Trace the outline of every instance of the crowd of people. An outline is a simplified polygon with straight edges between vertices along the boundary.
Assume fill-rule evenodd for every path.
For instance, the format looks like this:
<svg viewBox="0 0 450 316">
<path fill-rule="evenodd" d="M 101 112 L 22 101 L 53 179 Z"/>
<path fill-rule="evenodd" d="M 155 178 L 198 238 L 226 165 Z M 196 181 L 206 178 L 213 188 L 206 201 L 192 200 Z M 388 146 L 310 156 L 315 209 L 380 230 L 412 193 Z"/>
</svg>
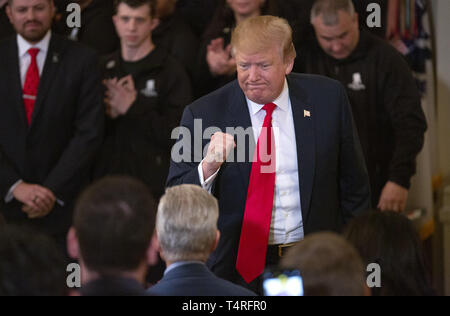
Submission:
<svg viewBox="0 0 450 316">
<path fill-rule="evenodd" d="M 404 57 L 382 37 L 387 33 L 365 27 L 363 1 L 339 0 L 293 1 L 255 0 L 80 0 L 81 27 L 69 27 L 68 0 L 0 0 L 0 157 L 0 295 L 99 295 L 250 296 L 263 295 L 263 273 L 269 266 L 301 271 L 305 295 L 434 295 L 416 233 L 401 212 L 405 210 L 411 179 L 416 170 L 416 158 L 422 148 L 427 125 L 415 81 Z M 79 291 L 70 291 L 65 285 L 65 266 L 75 259 L 81 266 L 83 284 Z M 366 267 L 373 262 L 381 266 L 382 288 L 367 288 Z M 384 20 L 389 6 L 382 5 Z"/>
</svg>

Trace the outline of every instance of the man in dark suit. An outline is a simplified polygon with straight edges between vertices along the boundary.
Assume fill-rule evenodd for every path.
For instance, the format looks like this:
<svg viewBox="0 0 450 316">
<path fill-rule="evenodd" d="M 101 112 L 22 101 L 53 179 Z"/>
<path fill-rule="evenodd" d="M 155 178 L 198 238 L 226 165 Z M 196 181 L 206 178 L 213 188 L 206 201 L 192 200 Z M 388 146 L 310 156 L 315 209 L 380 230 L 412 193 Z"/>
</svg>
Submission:
<svg viewBox="0 0 450 316">
<path fill-rule="evenodd" d="M 157 215 L 156 228 L 160 249 L 161 256 L 166 262 L 167 268 L 161 281 L 148 290 L 149 294 L 161 296 L 256 296 L 256 294 L 242 287 L 217 277 L 207 268 L 205 264 L 210 254 L 217 246 L 221 234 L 217 229 L 217 222 L 219 211 L 217 200 L 206 191 L 196 185 L 182 185 L 168 189 L 159 204 Z"/>
<path fill-rule="evenodd" d="M 68 250 L 72 258 L 79 259 L 82 273 L 81 296 L 143 296 L 147 295 L 144 289 L 148 265 L 154 265 L 157 260 L 157 243 L 154 234 L 156 211 L 156 203 L 149 189 L 141 182 L 129 177 L 119 176 L 121 177 L 106 177 L 90 186 L 80 197 L 75 208 L 74 224 L 68 235 Z"/>
<path fill-rule="evenodd" d="M 339 230 L 346 221 L 370 208 L 370 191 L 367 171 L 344 88 L 335 81 L 317 76 L 290 74 L 296 54 L 292 41 L 292 30 L 284 19 L 266 16 L 248 19 L 237 26 L 233 34 L 232 45 L 238 68 L 238 80 L 197 101 L 185 109 L 179 131 L 179 140 L 172 150 L 172 162 L 167 184 L 171 186 L 186 183 L 201 185 L 219 199 L 220 213 L 218 224 L 222 236 L 217 249 L 210 258 L 209 265 L 218 276 L 240 283 L 250 283 L 262 273 L 266 264 L 276 264 L 284 249 L 302 240 L 306 234 L 322 230 Z M 214 131 L 204 160 L 203 150 Z M 257 149 L 253 157 L 256 140 L 258 139 Z"/>
<path fill-rule="evenodd" d="M 95 53 L 83 47 L 52 34 L 50 28 L 55 9 L 52 0 L 11 0 L 7 9 L 7 13 L 18 35 L 9 39 L 0 45 L 0 136 L 0 209 L 8 222 L 29 224 L 56 238 L 62 245 L 71 222 L 71 206 L 82 186 L 87 185 L 89 168 L 95 152 L 100 144 L 103 125 L 103 112 L 101 104 L 100 82 Z"/>
</svg>

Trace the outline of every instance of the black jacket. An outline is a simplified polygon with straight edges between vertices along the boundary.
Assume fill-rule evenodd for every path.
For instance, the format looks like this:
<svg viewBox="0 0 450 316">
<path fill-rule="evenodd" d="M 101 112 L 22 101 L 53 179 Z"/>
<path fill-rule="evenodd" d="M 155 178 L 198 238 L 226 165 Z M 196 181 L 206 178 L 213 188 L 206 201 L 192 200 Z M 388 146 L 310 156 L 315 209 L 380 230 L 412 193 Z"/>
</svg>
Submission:
<svg viewBox="0 0 450 316">
<path fill-rule="evenodd" d="M 9 21 L 9 19 L 6 14 L 6 5 L 5 5 L 1 8 L 0 9 L 0 41 L 5 38 L 15 33 L 14 29 Z"/>
<path fill-rule="evenodd" d="M 0 208 L 7 221 L 31 223 L 50 234 L 58 234 L 65 233 L 71 224 L 72 216 L 70 207 L 84 186 L 88 184 L 90 167 L 101 142 L 104 120 L 101 100 L 100 77 L 96 55 L 92 50 L 52 34 L 48 52 L 40 83 L 31 123 L 29 127 L 26 120 L 19 69 L 17 38 L 14 36 L 0 45 L 0 201 Z M 4 199 L 12 185 L 21 179 L 29 183 L 38 184 L 50 189 L 59 199 L 65 202 L 65 206 L 56 205 L 54 210 L 47 216 L 41 219 L 29 220 L 21 210 L 21 205 L 17 200 L 4 205 Z"/>
<path fill-rule="evenodd" d="M 222 279 L 215 276 L 204 264 L 192 262 L 175 268 L 167 272 L 161 280 L 147 291 L 148 294 L 156 296 L 249 296 L 254 297 L 258 295 L 245 288 Z"/>
<path fill-rule="evenodd" d="M 184 107 L 192 101 L 190 81 L 182 66 L 163 49 L 157 48 L 138 63 L 142 65 L 137 72 L 132 74 L 138 94 L 137 99 L 126 114 L 114 120 L 107 118 L 106 132 L 101 152 L 95 167 L 95 177 L 101 177 L 105 175 L 118 174 L 133 176 L 150 186 L 156 197 L 162 195 L 169 166 L 171 145 L 175 142 L 171 140 L 171 132 L 178 124 Z M 124 68 L 124 63 L 119 52 L 105 58 L 102 64 L 103 78 L 120 78 L 129 75 Z"/>
<path fill-rule="evenodd" d="M 406 188 L 410 188 L 410 180 L 416 170 L 416 156 L 421 151 L 424 141 L 424 133 L 427 127 L 426 120 L 421 105 L 421 99 L 411 72 L 402 56 L 390 45 L 365 31 L 361 31 L 361 38 L 354 52 L 344 60 L 337 60 L 329 56 L 321 49 L 316 41 L 307 45 L 300 47 L 296 65 L 296 71 L 308 73 L 325 75 L 339 81 L 346 87 L 357 126 L 371 181 L 373 196 L 372 202 L 377 205 L 381 191 L 388 180 L 392 181 Z"/>
<path fill-rule="evenodd" d="M 191 79 L 193 78 L 196 71 L 195 64 L 197 60 L 197 56 L 199 51 L 199 41 L 197 36 L 192 31 L 189 25 L 185 23 L 182 19 L 177 16 L 171 16 L 161 21 L 157 28 L 152 31 L 152 40 L 156 46 L 164 49 L 184 66 Z"/>
</svg>

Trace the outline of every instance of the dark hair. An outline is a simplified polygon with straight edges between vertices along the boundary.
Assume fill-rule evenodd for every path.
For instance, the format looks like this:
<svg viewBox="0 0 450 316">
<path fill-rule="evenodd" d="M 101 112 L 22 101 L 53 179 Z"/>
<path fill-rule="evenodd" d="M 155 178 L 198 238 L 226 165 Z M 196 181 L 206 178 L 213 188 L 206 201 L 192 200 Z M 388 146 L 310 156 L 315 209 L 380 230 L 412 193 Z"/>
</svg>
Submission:
<svg viewBox="0 0 450 316">
<path fill-rule="evenodd" d="M 342 237 L 334 233 L 326 232 L 322 232 L 309 235 L 297 245 L 287 251 L 286 255 L 281 262 L 281 267 L 285 269 L 298 269 L 302 277 L 305 296 L 363 296 L 365 287 L 364 269 L 362 261 L 356 249 Z"/>
<path fill-rule="evenodd" d="M 227 0 L 221 0 L 217 6 L 217 8 L 213 18 L 203 34 L 202 40 L 207 42 L 207 45 L 213 39 L 223 36 L 223 30 L 226 28 L 230 28 L 229 38 L 231 35 L 231 29 L 235 27 L 236 23 L 233 10 L 229 6 L 227 3 Z M 277 16 L 279 11 L 277 5 L 276 0 L 266 0 L 264 4 L 261 8 L 261 15 L 272 15 Z"/>
<path fill-rule="evenodd" d="M 80 196 L 75 209 L 74 226 L 80 248 L 80 252 L 84 262 L 88 268 L 102 275 L 113 275 L 120 272 L 135 270 L 144 259 L 154 233 L 156 212 L 156 204 L 148 188 L 141 182 L 129 177 L 107 177 L 93 184 Z"/>
<path fill-rule="evenodd" d="M 420 240 L 411 222 L 404 216 L 394 212 L 386 212 L 372 211 L 352 220 L 345 230 L 344 235 L 358 250 L 366 264 L 376 263 L 380 265 L 381 271 L 381 288 L 373 288 L 373 295 L 378 296 L 395 296 L 400 295 L 413 296 L 434 295 L 428 276 L 428 274 L 425 264 Z"/>
<path fill-rule="evenodd" d="M 114 10 L 115 14 L 117 14 L 119 5 L 123 3 L 130 7 L 134 9 L 136 9 L 142 6 L 147 5 L 149 8 L 150 13 L 150 17 L 155 17 L 156 13 L 156 1 L 158 0 L 114 0 Z"/>
<path fill-rule="evenodd" d="M 67 294 L 66 277 L 66 269 L 67 263 L 62 253 L 57 247 L 54 241 L 48 237 L 44 235 L 24 227 L 13 226 L 9 225 L 0 229 L 0 296 L 61 296 Z"/>
</svg>

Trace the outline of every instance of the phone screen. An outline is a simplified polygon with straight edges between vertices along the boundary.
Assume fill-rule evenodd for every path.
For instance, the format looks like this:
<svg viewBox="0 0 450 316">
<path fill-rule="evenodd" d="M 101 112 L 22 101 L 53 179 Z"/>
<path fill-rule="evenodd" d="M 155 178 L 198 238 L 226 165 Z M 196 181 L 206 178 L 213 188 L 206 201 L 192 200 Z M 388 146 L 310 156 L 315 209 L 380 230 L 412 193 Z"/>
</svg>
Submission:
<svg viewBox="0 0 450 316">
<path fill-rule="evenodd" d="M 266 271 L 263 276 L 263 290 L 265 296 L 303 296 L 303 283 L 301 275 L 298 270 L 282 270 L 280 271 Z"/>
</svg>

